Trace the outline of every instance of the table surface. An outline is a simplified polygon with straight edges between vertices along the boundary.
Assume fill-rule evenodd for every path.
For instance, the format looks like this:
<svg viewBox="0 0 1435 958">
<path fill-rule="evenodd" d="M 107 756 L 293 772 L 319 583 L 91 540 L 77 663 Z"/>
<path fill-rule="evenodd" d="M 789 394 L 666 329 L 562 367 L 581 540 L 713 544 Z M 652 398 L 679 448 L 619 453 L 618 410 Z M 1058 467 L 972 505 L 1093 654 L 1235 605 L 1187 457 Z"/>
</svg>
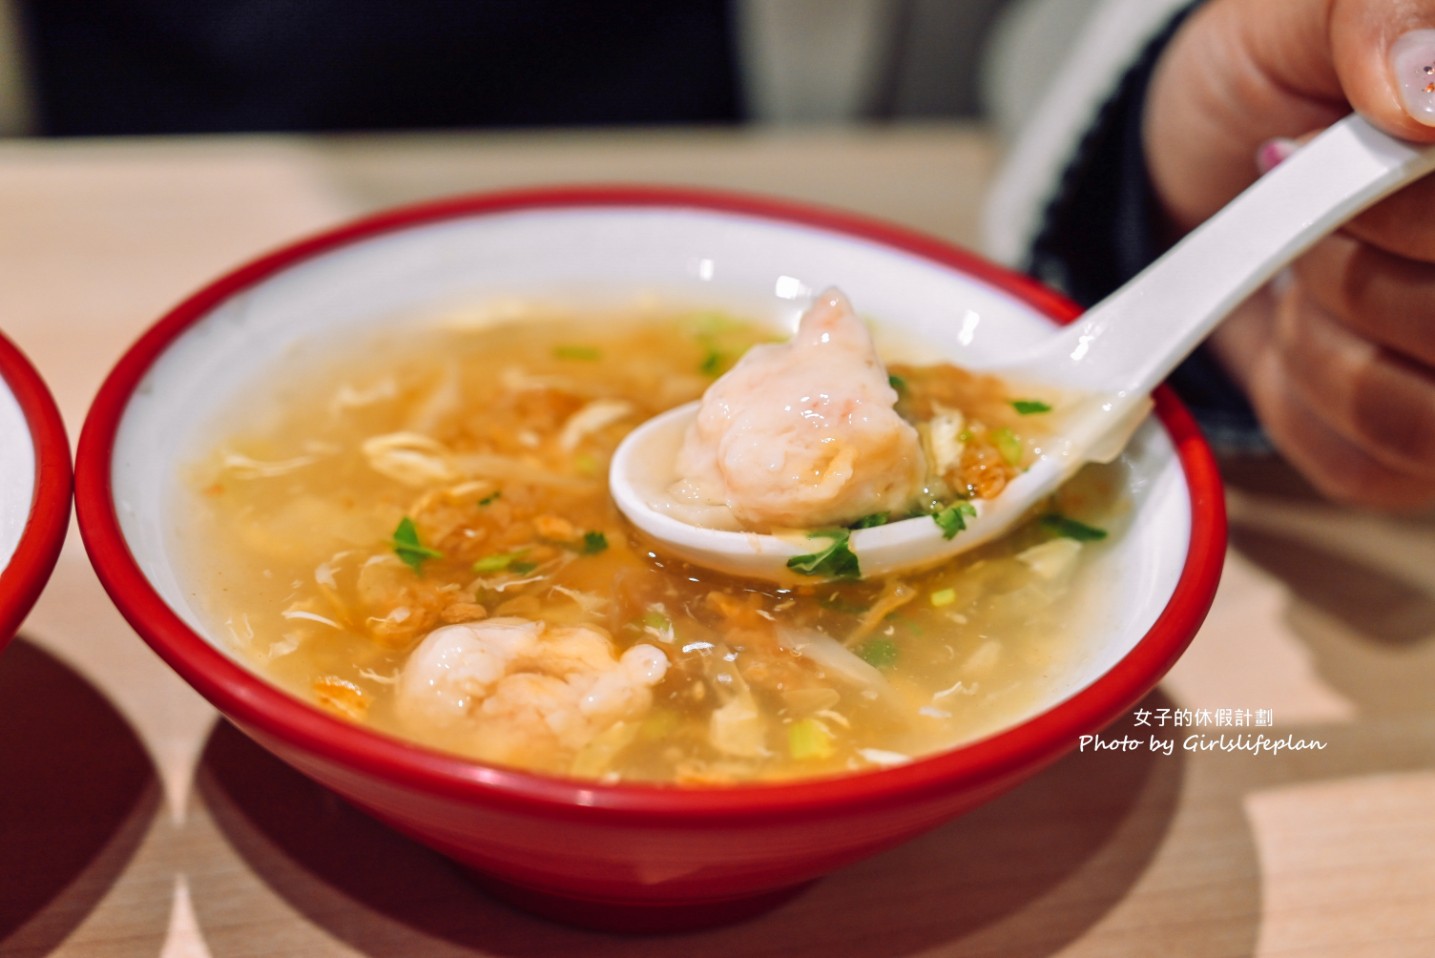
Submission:
<svg viewBox="0 0 1435 958">
<path fill-rule="evenodd" d="M 1151 697 L 1107 737 L 1130 733 L 1148 744 L 1132 751 L 1076 752 L 1015 792 L 914 842 L 837 873 L 771 914 L 735 927 L 678 937 L 626 939 L 551 926 L 487 899 L 438 857 L 373 823 L 250 744 L 154 657 L 106 601 L 73 530 L 48 589 L 0 663 L 0 956 L 548 955 L 1099 956 L 1435 956 L 1435 518 L 1389 520 L 1322 503 L 1273 460 L 1226 462 L 1233 539 L 1216 604 L 1191 649 Z M 366 210 L 441 194 L 545 182 L 650 181 L 742 189 L 848 207 L 971 245 L 998 149 L 983 129 L 959 124 L 843 131 L 691 131 L 0 143 L 0 324 L 49 381 L 74 439 L 94 390 L 117 356 L 163 309 L 210 277 L 259 251 Z M 1221 724 L 1247 713 L 1269 735 L 1323 746 L 1280 754 L 1183 750 L 1184 737 L 1246 731 Z M 1171 755 L 1149 748 L 1150 737 L 1177 742 Z"/>
</svg>

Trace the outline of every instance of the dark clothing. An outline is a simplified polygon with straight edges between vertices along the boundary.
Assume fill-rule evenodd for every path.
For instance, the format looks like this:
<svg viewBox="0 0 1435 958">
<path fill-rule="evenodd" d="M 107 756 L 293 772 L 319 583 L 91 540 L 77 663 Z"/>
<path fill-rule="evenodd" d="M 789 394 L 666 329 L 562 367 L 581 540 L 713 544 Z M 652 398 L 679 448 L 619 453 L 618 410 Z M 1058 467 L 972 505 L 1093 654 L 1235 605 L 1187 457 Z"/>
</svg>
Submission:
<svg viewBox="0 0 1435 958">
<path fill-rule="evenodd" d="M 21 0 L 19 7 L 37 92 L 39 133 L 51 135 L 133 134 L 728 122 L 740 119 L 739 87 L 727 0 L 200 0 Z"/>
</svg>

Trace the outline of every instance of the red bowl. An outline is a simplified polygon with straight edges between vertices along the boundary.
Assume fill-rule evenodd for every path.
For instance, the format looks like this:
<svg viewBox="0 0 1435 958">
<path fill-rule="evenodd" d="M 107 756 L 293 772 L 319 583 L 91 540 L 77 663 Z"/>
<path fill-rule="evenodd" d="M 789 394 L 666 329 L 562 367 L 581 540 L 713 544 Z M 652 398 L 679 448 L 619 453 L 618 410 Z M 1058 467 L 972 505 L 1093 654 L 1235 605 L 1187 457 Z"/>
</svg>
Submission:
<svg viewBox="0 0 1435 958">
<path fill-rule="evenodd" d="M 222 338 L 255 315 L 275 310 L 273 322 L 236 335 L 229 356 L 284 334 L 293 321 L 275 304 L 301 288 L 309 298 L 303 316 L 336 314 L 325 284 L 368 281 L 394 263 L 397 276 L 430 283 L 433 264 L 469 235 L 497 229 L 506 239 L 470 268 L 522 274 L 527 238 L 510 242 L 503 230 L 533 228 L 541 241 L 549 218 L 564 228 L 551 244 L 534 241 L 533 250 L 552 252 L 557 270 L 592 246 L 600 259 L 647 229 L 627 227 L 586 246 L 572 235 L 582 216 L 684 220 L 683 236 L 758 232 L 760 252 L 739 236 L 731 256 L 768 260 L 794 242 L 836 243 L 841 254 L 973 283 L 1043 321 L 1069 322 L 1078 308 L 1039 285 L 935 239 L 863 218 L 773 200 L 680 189 L 578 186 L 454 199 L 380 214 L 283 248 L 216 280 L 164 316 L 119 362 L 96 397 L 80 438 L 76 479 L 78 519 L 90 558 L 115 604 L 157 653 L 236 725 L 288 763 L 398 830 L 468 866 L 498 895 L 552 918 L 609 929 L 653 931 L 720 923 L 766 908 L 821 875 L 919 834 L 1013 787 L 1076 746 L 1079 737 L 1113 722 L 1150 691 L 1188 645 L 1212 601 L 1226 545 L 1222 490 L 1211 456 L 1189 416 L 1168 393 L 1157 395 L 1157 418 L 1190 527 L 1173 541 L 1172 582 L 1149 611 L 1149 624 L 1091 682 L 1026 719 L 982 740 L 894 768 L 795 783 L 702 789 L 577 781 L 475 763 L 340 721 L 278 689 L 212 645 L 166 584 L 168 561 L 149 540 L 131 498 L 132 474 L 161 418 L 194 403 L 219 371 L 184 374 L 190 347 L 204 354 L 204 336 Z M 621 268 L 693 253 L 668 238 L 613 260 Z M 390 276 L 367 292 L 332 294 L 344 301 L 382 299 L 397 283 Z M 427 256 L 401 255 L 412 241 Z"/>
<path fill-rule="evenodd" d="M 70 449 L 61 417 L 42 380 L 23 354 L 6 338 L 0 335 L 0 650 L 10 641 L 35 602 L 53 570 L 68 528 L 71 498 L 71 468 Z"/>
</svg>

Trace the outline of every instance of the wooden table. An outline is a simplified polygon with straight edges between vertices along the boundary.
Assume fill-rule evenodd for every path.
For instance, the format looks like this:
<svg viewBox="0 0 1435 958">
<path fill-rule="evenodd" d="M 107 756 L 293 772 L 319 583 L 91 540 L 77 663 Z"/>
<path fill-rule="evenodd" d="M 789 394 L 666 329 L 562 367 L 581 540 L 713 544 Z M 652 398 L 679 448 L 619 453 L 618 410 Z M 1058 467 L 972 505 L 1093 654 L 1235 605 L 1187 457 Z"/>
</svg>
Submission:
<svg viewBox="0 0 1435 958">
<path fill-rule="evenodd" d="M 1360 516 L 1317 501 L 1273 461 L 1230 462 L 1233 546 L 1212 615 L 1185 659 L 1115 734 L 1176 740 L 1174 751 L 1076 753 L 1007 797 L 910 844 L 836 874 L 770 915 L 736 927 L 675 938 L 627 939 L 579 932 L 533 920 L 487 899 L 439 858 L 372 823 L 248 743 L 162 665 L 112 610 L 72 532 L 49 589 L 0 663 L 0 955 L 327 956 L 566 955 L 1079 956 L 1435 956 L 1435 521 Z M 167 306 L 209 277 L 260 250 L 371 208 L 446 193 L 552 181 L 646 180 L 738 188 L 851 207 L 969 244 L 997 151 L 982 130 L 958 125 L 837 132 L 693 131 L 319 139 L 262 138 L 0 144 L 0 323 L 50 381 L 74 438 L 95 387 L 124 347 Z M 1266 719 L 1266 732 L 1325 745 L 1278 755 L 1183 751 L 1185 735 L 1243 731 L 1215 725 L 1225 709 Z M 1199 721 L 1203 726 L 1156 726 L 1164 709 Z"/>
</svg>

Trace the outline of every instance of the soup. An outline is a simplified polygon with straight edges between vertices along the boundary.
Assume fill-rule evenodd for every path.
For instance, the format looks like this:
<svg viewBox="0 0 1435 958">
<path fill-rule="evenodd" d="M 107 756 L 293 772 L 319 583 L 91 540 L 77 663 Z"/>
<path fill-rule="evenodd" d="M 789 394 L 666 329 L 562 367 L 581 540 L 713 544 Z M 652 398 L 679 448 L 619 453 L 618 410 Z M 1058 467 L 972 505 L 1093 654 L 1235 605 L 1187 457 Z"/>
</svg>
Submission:
<svg viewBox="0 0 1435 958">
<path fill-rule="evenodd" d="M 606 493 L 607 460 L 627 430 L 662 410 L 697 398 L 751 346 L 775 338 L 768 327 L 717 311 L 648 306 L 600 314 L 533 307 L 512 322 L 428 327 L 296 362 L 218 430 L 225 440 L 191 469 L 193 591 L 205 614 L 238 654 L 290 692 L 348 720 L 465 756 L 550 773 L 600 779 L 710 785 L 821 775 L 893 764 L 988 733 L 1026 714 L 1083 655 L 1081 641 L 1097 590 L 1081 587 L 1083 559 L 1119 520 L 1118 468 L 1089 469 L 1060 491 L 1045 511 L 1006 539 L 930 571 L 872 581 L 855 579 L 844 557 L 847 529 L 821 529 L 788 583 L 733 579 L 668 558 L 628 528 Z M 965 496 L 993 494 L 1030 457 L 1047 404 L 949 366 L 891 365 L 898 411 L 914 423 L 928 447 L 943 443 L 945 483 L 920 506 L 945 532 L 960 534 Z M 852 526 L 887 520 L 862 516 Z"/>
</svg>

